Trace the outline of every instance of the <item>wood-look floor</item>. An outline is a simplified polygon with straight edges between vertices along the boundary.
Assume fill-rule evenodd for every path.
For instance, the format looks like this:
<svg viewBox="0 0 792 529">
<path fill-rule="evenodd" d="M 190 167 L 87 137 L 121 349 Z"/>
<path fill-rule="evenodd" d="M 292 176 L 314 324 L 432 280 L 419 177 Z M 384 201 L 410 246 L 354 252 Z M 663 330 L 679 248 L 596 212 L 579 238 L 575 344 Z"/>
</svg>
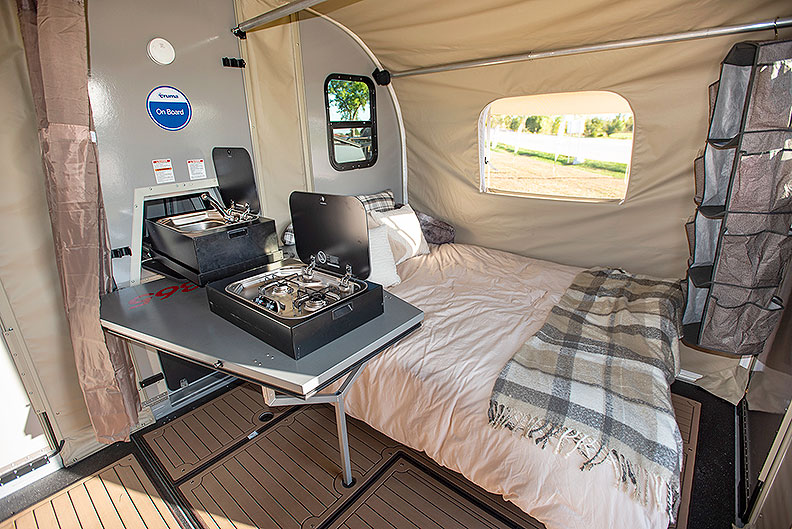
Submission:
<svg viewBox="0 0 792 529">
<path fill-rule="evenodd" d="M 518 510 L 506 513 L 506 504 L 493 506 L 479 501 L 473 494 L 449 485 L 435 469 L 425 466 L 406 455 L 400 453 L 354 502 L 335 517 L 327 529 L 466 529 L 543 528 L 543 526 Z"/>
<path fill-rule="evenodd" d="M 694 473 L 696 449 L 698 440 L 699 422 L 702 403 L 679 395 L 672 394 L 672 402 L 683 442 L 683 459 L 681 481 L 681 494 L 680 505 L 676 525 L 670 526 L 679 529 L 685 529 L 687 526 Z"/>
<path fill-rule="evenodd" d="M 179 525 L 134 456 L 129 455 L 0 524 L 0 529 L 94 529 L 98 528 L 155 529 L 179 529 Z"/>
<path fill-rule="evenodd" d="M 375 469 L 396 451 L 399 444 L 352 418 L 348 422 L 351 461 L 356 487 L 344 488 L 340 479 L 340 463 L 333 408 L 329 406 L 318 405 L 301 408 L 228 456 L 180 486 L 180 490 L 196 515 L 206 527 L 254 528 L 258 527 L 285 528 L 316 527 L 368 480 Z"/>
<path fill-rule="evenodd" d="M 175 481 L 207 463 L 248 436 L 268 421 L 286 411 L 283 407 L 270 408 L 265 405 L 260 387 L 252 384 L 242 384 L 194 410 L 178 417 L 164 425 L 143 435 L 143 439 L 157 458 L 171 479 Z M 266 421 L 260 420 L 261 415 L 268 412 L 272 414 Z"/>
</svg>

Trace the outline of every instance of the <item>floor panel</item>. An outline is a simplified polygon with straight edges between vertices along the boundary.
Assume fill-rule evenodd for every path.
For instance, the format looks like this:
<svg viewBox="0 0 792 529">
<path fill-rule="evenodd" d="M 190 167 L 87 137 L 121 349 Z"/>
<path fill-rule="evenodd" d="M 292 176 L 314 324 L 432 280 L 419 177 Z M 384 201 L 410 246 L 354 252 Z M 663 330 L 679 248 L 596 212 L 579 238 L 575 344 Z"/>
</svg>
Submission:
<svg viewBox="0 0 792 529">
<path fill-rule="evenodd" d="M 171 479 L 175 481 L 204 465 L 246 437 L 267 422 L 259 419 L 263 413 L 269 413 L 273 415 L 265 417 L 268 421 L 286 411 L 284 408 L 270 408 L 265 405 L 260 387 L 250 384 L 243 384 L 234 388 L 191 412 L 182 415 L 156 429 L 145 433 L 142 437 Z"/>
<path fill-rule="evenodd" d="M 130 455 L 76 483 L 0 524 L 0 529 L 49 529 L 53 528 L 70 529 L 118 528 L 135 529 L 176 529 L 180 526 L 134 456 Z"/>
</svg>

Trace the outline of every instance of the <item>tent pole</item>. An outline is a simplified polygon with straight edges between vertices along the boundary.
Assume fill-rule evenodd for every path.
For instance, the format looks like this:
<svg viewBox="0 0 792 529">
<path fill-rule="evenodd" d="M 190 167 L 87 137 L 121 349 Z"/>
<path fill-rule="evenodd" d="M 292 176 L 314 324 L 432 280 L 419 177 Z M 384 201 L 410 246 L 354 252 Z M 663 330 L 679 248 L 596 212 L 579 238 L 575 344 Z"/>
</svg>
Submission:
<svg viewBox="0 0 792 529">
<path fill-rule="evenodd" d="M 302 10 L 309 8 L 326 0 L 295 0 L 240 23 L 235 27 L 230 30 L 238 37 L 245 38 L 245 33 L 268 23 L 290 15 Z"/>
<path fill-rule="evenodd" d="M 412 69 L 399 72 L 391 72 L 391 78 L 397 78 L 458 70 L 486 66 L 533 60 L 552 57 L 557 57 L 651 45 L 655 44 L 676 42 L 729 35 L 757 31 L 783 28 L 792 26 L 792 17 L 785 17 L 772 20 L 746 24 L 708 28 L 679 33 L 636 38 L 561 49 L 501 56 Z"/>
</svg>

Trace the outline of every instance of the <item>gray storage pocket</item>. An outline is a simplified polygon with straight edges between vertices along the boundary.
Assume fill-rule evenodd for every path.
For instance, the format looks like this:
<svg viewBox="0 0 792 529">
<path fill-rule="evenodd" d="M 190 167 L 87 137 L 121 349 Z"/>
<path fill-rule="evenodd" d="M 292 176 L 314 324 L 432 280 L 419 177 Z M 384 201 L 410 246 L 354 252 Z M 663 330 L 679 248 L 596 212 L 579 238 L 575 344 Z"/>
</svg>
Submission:
<svg viewBox="0 0 792 529">
<path fill-rule="evenodd" d="M 787 128 L 792 126 L 792 61 L 786 60 L 781 60 L 767 64 L 758 65 L 755 73 L 751 98 L 751 104 L 748 111 L 745 131 Z"/>
<path fill-rule="evenodd" d="M 742 66 L 727 64 L 723 64 L 720 79 L 720 83 L 708 137 L 713 140 L 722 143 L 732 139 L 739 133 L 743 114 L 752 65 Z"/>
<path fill-rule="evenodd" d="M 792 238 L 778 233 L 770 232 L 762 232 L 754 235 L 726 235 L 722 237 L 719 256 L 714 278 L 715 282 L 741 286 L 751 288 L 777 286 L 780 282 L 787 263 L 792 253 Z"/>
<path fill-rule="evenodd" d="M 724 351 L 739 355 L 756 355 L 762 352 L 767 338 L 773 331 L 777 325 L 783 312 L 781 303 L 773 303 L 767 308 L 752 304 L 748 304 L 740 306 L 729 306 L 721 305 L 715 296 L 711 296 L 708 303 L 699 344 L 703 347 L 720 351 Z"/>
<path fill-rule="evenodd" d="M 772 212 L 787 212 L 792 211 L 792 149 L 775 149 L 768 152 L 752 154 L 741 154 L 737 162 L 729 207 L 729 211 Z M 768 181 L 768 175 L 776 175 L 776 179 Z"/>
<path fill-rule="evenodd" d="M 736 148 L 718 148 L 709 143 L 705 148 L 704 161 L 704 182 L 701 207 L 714 206 L 724 206 L 727 198 L 731 174 L 732 169 L 736 152 Z"/>
</svg>

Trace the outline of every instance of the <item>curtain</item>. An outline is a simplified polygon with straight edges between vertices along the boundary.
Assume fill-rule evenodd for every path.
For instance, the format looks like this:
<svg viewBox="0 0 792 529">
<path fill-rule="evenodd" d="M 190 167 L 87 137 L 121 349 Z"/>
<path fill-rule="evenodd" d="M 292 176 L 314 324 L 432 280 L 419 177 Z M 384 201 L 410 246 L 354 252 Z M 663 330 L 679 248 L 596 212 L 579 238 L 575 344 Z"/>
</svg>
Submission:
<svg viewBox="0 0 792 529">
<path fill-rule="evenodd" d="M 104 334 L 99 323 L 99 296 L 114 288 L 108 236 L 100 186 L 95 145 L 91 140 L 91 112 L 87 89 L 88 73 L 87 33 L 85 2 L 76 0 L 17 0 L 17 4 L 37 117 L 45 173 L 47 197 L 55 247 L 55 253 L 66 315 L 80 383 L 88 412 L 98 441 L 109 444 L 118 441 L 128 441 L 131 428 L 137 423 L 140 406 L 133 365 L 127 344 L 116 337 Z"/>
</svg>

